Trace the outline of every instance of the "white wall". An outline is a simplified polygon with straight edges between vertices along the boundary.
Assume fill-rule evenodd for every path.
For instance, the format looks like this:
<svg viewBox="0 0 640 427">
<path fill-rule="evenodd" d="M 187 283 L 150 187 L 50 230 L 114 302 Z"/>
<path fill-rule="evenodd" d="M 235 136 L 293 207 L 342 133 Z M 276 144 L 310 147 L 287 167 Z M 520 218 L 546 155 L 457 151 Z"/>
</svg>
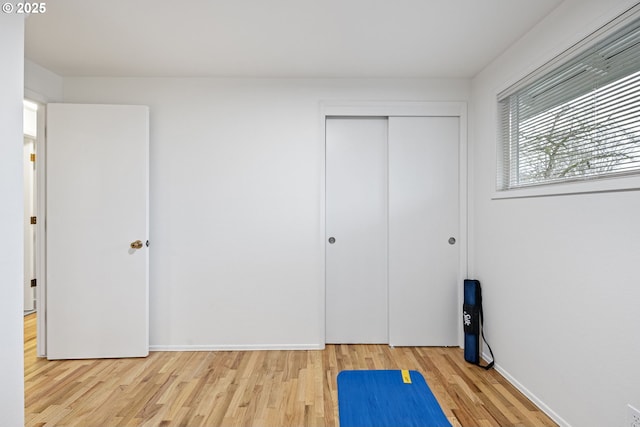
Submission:
<svg viewBox="0 0 640 427">
<path fill-rule="evenodd" d="M 23 244 L 22 153 L 23 149 L 22 130 L 23 60 L 24 50 L 23 46 L 24 20 L 21 15 L 10 15 L 2 13 L 0 19 L 0 105 L 0 206 L 0 394 L 0 426 L 20 426 L 24 424 L 23 345 L 23 320 L 22 316 L 23 296 L 22 286 L 23 274 Z"/>
<path fill-rule="evenodd" d="M 464 101 L 468 100 L 469 84 L 468 80 L 348 80 L 67 78 L 63 81 L 65 102 L 126 103 L 150 105 L 151 207 L 151 242 L 150 279 L 151 343 L 154 348 L 225 348 L 254 348 L 319 347 L 323 345 L 324 291 L 323 182 L 324 148 L 321 139 L 320 100 L 401 100 Z"/>
<path fill-rule="evenodd" d="M 640 408 L 640 336 L 637 317 L 640 288 L 638 269 L 640 262 L 640 191 L 635 191 L 502 200 L 490 199 L 495 188 L 496 128 L 496 94 L 631 5 L 632 1 L 568 0 L 472 81 L 471 136 L 472 190 L 470 272 L 483 282 L 487 338 L 492 346 L 500 369 L 523 387 L 548 410 L 553 411 L 561 424 L 584 427 L 623 426 L 628 402 Z"/>
<path fill-rule="evenodd" d="M 24 83 L 25 89 L 24 94 L 25 98 L 44 103 L 58 101 L 62 100 L 63 86 L 63 78 L 47 69 L 25 58 L 24 65 Z"/>
</svg>

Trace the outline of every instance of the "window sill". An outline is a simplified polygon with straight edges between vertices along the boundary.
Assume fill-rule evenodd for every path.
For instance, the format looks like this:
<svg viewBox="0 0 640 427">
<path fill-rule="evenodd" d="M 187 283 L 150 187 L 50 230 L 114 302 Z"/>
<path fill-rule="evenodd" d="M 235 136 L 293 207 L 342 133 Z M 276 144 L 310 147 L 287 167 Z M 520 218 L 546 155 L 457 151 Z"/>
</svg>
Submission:
<svg viewBox="0 0 640 427">
<path fill-rule="evenodd" d="M 520 188 L 508 190 L 496 190 L 491 197 L 492 200 L 554 196 L 594 193 L 628 191 L 640 190 L 640 176 L 628 176 L 626 177 L 616 177 L 593 180 L 569 182 L 543 185 Z"/>
</svg>

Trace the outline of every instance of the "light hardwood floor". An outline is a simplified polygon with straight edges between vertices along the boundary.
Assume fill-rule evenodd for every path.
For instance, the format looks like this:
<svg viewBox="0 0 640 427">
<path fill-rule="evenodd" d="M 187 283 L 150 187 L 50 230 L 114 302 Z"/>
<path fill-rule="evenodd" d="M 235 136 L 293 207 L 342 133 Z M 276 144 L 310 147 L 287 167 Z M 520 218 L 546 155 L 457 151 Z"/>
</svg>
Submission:
<svg viewBox="0 0 640 427">
<path fill-rule="evenodd" d="M 338 426 L 336 376 L 343 369 L 412 369 L 422 373 L 453 426 L 461 427 L 518 426 L 552 426 L 556 425 L 494 370 L 486 371 L 465 362 L 460 348 L 391 348 L 386 345 L 329 345 L 322 351 L 180 352 L 153 352 L 145 359 L 125 359 L 50 361 L 36 358 L 36 314 L 25 316 L 25 358 L 26 426 L 80 426 L 84 427 L 147 426 Z"/>
</svg>

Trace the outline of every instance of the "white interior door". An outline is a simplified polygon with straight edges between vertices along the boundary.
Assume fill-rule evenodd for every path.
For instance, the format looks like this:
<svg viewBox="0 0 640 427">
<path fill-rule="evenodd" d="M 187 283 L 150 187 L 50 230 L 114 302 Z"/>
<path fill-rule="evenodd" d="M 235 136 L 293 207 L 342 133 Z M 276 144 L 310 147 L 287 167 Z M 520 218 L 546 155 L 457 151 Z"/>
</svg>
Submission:
<svg viewBox="0 0 640 427">
<path fill-rule="evenodd" d="M 117 357 L 140 357 L 148 355 L 148 249 L 145 244 L 148 237 L 148 108 L 143 106 L 48 104 L 47 109 L 47 172 L 46 187 L 47 195 L 46 216 L 47 358 L 54 359 L 110 358 Z M 143 244 L 139 249 L 132 248 L 131 243 L 138 240 Z"/>
<path fill-rule="evenodd" d="M 35 265 L 36 225 L 32 224 L 30 220 L 31 216 L 36 216 L 35 211 L 34 195 L 35 177 L 35 162 L 31 161 L 31 156 L 35 151 L 35 142 L 34 138 L 25 135 L 24 139 L 23 154 L 23 177 L 24 205 L 24 281 L 23 285 L 24 291 L 24 311 L 30 311 L 35 309 L 35 294 L 34 289 L 31 284 L 31 280 L 35 278 Z"/>
<path fill-rule="evenodd" d="M 326 125 L 326 343 L 388 343 L 387 314 L 387 126 L 387 118 L 327 118 Z M 328 239 L 336 239 L 332 244 Z"/>
<path fill-rule="evenodd" d="M 459 117 L 389 117 L 389 343 L 394 346 L 457 346 L 459 269 L 459 172 L 458 167 Z M 449 238 L 457 239 L 455 243 L 449 244 Z"/>
</svg>

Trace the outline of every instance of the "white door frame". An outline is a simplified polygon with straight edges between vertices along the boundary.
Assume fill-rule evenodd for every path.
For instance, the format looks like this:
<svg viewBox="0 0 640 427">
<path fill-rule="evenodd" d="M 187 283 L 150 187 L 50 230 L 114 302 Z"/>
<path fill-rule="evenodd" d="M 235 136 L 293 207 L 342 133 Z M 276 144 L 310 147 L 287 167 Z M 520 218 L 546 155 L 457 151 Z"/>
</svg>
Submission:
<svg viewBox="0 0 640 427">
<path fill-rule="evenodd" d="M 418 117 L 458 117 L 460 121 L 458 171 L 459 169 L 459 194 L 460 224 L 459 247 L 458 298 L 458 340 L 459 346 L 463 347 L 463 336 L 461 320 L 463 281 L 467 277 L 468 269 L 468 214 L 467 131 L 467 102 L 391 101 L 360 101 L 346 102 L 322 101 L 320 105 L 320 146 L 322 163 L 321 172 L 321 217 L 320 239 L 322 258 L 322 284 L 320 292 L 320 305 L 319 309 L 321 345 L 323 349 L 326 342 L 326 246 L 325 238 L 326 232 L 326 140 L 325 125 L 327 117 L 391 117 L 395 116 Z"/>
<path fill-rule="evenodd" d="M 37 193 L 37 179 L 35 158 L 29 158 L 35 155 L 37 144 L 38 127 L 37 124 L 38 110 L 39 106 L 31 101 L 25 99 L 25 104 L 24 109 L 25 115 L 23 120 L 24 124 L 23 140 L 26 145 L 28 140 L 32 145 L 30 150 L 24 152 L 23 162 L 24 174 L 24 196 L 25 202 L 24 223 L 24 236 L 25 240 L 24 245 L 25 252 L 24 263 L 24 277 L 23 281 L 24 309 L 25 313 L 36 309 L 35 301 L 37 296 L 35 290 L 31 286 L 31 280 L 37 277 L 35 267 L 37 249 L 35 245 L 35 238 L 37 234 L 36 226 L 26 224 L 27 218 L 33 216 L 37 216 L 37 205 L 36 201 Z M 27 115 L 32 112 L 36 120 L 32 128 L 27 128 Z M 36 106 L 34 110 L 31 105 L 27 105 L 27 102 Z"/>
<path fill-rule="evenodd" d="M 36 215 L 38 219 L 36 226 L 36 262 L 35 273 L 37 280 L 36 292 L 37 316 L 36 350 L 38 357 L 46 357 L 47 348 L 46 325 L 46 141 L 46 104 L 38 102 L 37 123 L 37 135 L 35 147 L 36 161 Z"/>
</svg>

